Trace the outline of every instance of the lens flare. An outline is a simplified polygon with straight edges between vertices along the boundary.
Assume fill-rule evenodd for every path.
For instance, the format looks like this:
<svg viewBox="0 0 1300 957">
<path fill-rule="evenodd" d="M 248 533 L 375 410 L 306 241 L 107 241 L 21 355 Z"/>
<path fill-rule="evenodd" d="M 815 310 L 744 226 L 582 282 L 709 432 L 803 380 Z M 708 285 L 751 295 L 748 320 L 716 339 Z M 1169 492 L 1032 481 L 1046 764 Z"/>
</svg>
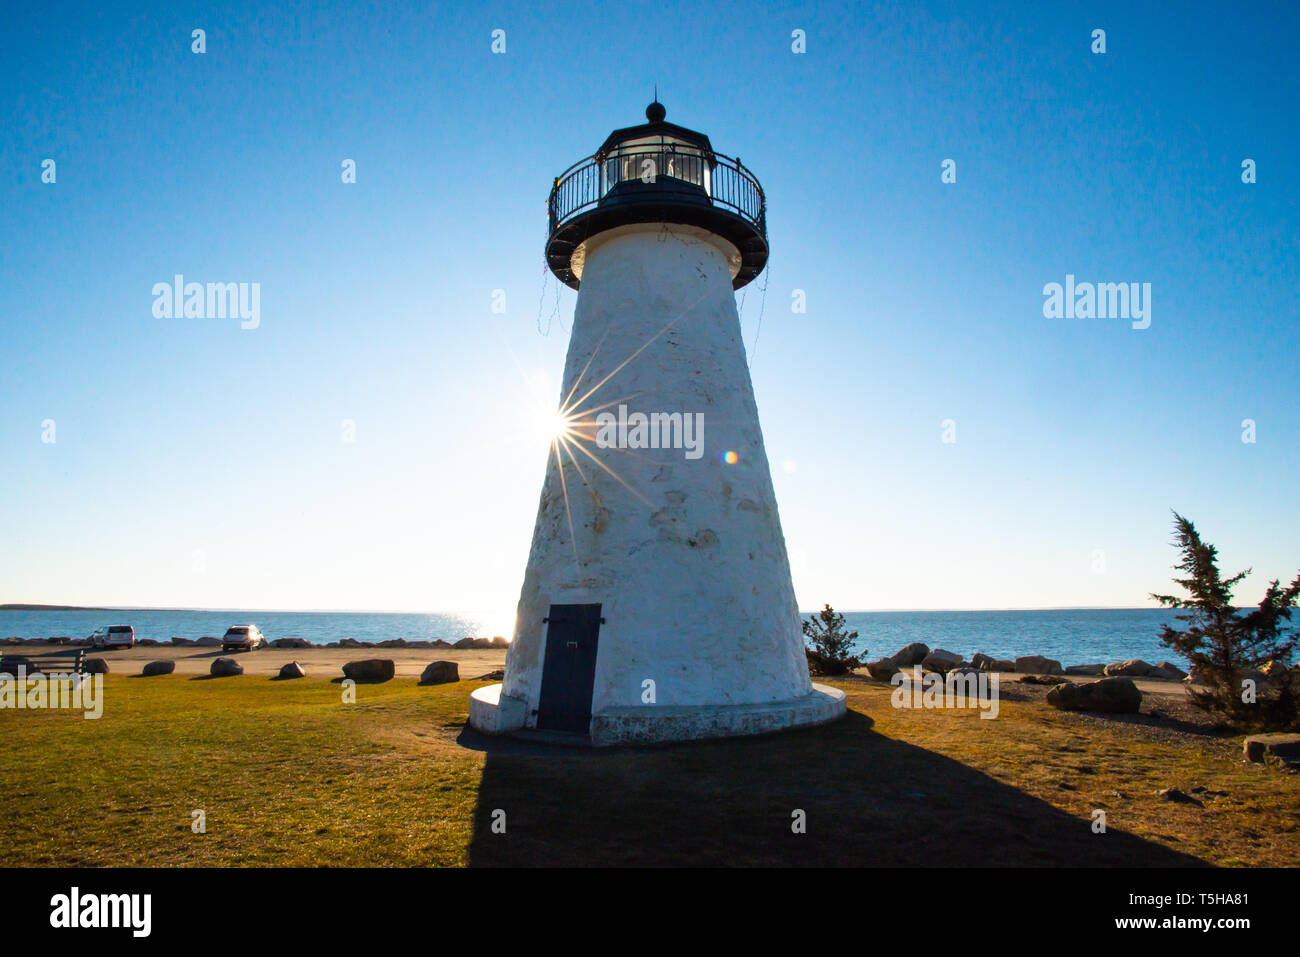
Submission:
<svg viewBox="0 0 1300 957">
<path fill-rule="evenodd" d="M 574 419 L 561 410 L 555 412 L 550 421 L 549 433 L 548 437 L 553 440 L 563 439 L 573 435 Z"/>
</svg>

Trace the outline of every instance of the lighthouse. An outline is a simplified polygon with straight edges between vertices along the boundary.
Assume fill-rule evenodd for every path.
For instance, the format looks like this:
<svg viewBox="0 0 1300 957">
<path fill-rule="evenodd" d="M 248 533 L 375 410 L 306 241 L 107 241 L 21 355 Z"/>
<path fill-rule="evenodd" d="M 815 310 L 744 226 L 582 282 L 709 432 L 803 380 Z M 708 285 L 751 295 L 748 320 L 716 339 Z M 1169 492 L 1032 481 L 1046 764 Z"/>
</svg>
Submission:
<svg viewBox="0 0 1300 957">
<path fill-rule="evenodd" d="M 469 723 L 485 733 L 519 732 L 598 746 L 764 733 L 834 720 L 846 711 L 843 692 L 810 681 L 793 584 L 733 293 L 761 273 L 768 259 L 765 195 L 756 177 L 741 162 L 714 151 L 707 135 L 667 122 L 665 109 L 657 100 L 647 108 L 645 123 L 612 132 L 596 152 L 556 177 L 550 194 L 546 258 L 553 275 L 578 292 L 551 447 L 503 681 L 473 692 Z"/>
</svg>

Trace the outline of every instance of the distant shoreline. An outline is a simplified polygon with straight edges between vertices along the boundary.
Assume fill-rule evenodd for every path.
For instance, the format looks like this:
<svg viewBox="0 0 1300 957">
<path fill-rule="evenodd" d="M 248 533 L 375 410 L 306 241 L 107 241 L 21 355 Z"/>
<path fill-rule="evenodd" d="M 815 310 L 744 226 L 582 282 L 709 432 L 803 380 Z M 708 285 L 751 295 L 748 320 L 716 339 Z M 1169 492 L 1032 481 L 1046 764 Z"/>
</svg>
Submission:
<svg viewBox="0 0 1300 957">
<path fill-rule="evenodd" d="M 230 613 L 279 614 L 304 614 L 409 615 L 447 615 L 459 613 L 423 610 L 416 611 L 375 609 L 293 609 L 271 608 L 151 606 L 134 605 L 116 606 L 90 606 L 46 604 L 7 603 L 0 605 L 0 611 L 116 611 Z M 1063 611 L 1131 611 L 1164 610 L 1157 604 L 1144 605 L 1098 606 L 1049 606 L 981 608 L 835 608 L 837 612 L 844 614 L 931 614 Z M 822 609 L 808 608 L 800 610 L 800 615 L 815 615 Z"/>
<path fill-rule="evenodd" d="M 87 606 L 40 604 L 7 603 L 0 605 L 0 611 L 100 611 L 113 610 L 104 607 L 96 606 Z"/>
</svg>

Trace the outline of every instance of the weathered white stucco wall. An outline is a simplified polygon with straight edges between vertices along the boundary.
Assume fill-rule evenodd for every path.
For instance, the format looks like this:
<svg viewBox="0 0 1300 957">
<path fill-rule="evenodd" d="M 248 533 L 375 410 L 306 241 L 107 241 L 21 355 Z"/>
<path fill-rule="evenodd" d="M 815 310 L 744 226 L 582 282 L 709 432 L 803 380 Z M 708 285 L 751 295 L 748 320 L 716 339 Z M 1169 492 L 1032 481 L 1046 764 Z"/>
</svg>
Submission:
<svg viewBox="0 0 1300 957">
<path fill-rule="evenodd" d="M 643 680 L 655 681 L 658 706 L 733 705 L 787 701 L 811 692 L 788 561 L 741 336 L 726 250 L 700 238 L 697 231 L 656 224 L 639 231 L 623 231 L 588 242 L 561 394 L 576 399 L 610 377 L 578 407 L 582 445 L 629 486 L 631 491 L 581 452 L 550 456 L 503 685 L 505 694 L 525 701 L 530 726 L 539 696 L 546 629 L 543 621 L 552 603 L 600 602 L 603 606 L 592 713 L 642 705 Z M 704 413 L 704 455 L 689 461 L 681 449 L 601 449 L 594 443 L 593 409 L 622 400 L 631 412 Z M 723 460 L 726 451 L 737 453 L 734 465 Z M 565 486 L 573 529 L 565 512 Z"/>
</svg>

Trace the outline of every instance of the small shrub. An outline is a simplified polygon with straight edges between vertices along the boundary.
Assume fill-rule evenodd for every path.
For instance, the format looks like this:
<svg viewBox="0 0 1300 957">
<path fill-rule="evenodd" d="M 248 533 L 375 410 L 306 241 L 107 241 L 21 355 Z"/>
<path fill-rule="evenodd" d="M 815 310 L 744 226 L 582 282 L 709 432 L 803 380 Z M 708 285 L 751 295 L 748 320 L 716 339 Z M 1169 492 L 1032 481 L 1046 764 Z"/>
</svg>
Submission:
<svg viewBox="0 0 1300 957">
<path fill-rule="evenodd" d="M 862 666 L 861 660 L 851 653 L 859 633 L 846 631 L 844 616 L 835 612 L 828 603 L 822 611 L 802 623 L 802 631 L 813 647 L 805 649 L 810 671 L 813 675 L 826 676 L 842 675 Z"/>
</svg>

